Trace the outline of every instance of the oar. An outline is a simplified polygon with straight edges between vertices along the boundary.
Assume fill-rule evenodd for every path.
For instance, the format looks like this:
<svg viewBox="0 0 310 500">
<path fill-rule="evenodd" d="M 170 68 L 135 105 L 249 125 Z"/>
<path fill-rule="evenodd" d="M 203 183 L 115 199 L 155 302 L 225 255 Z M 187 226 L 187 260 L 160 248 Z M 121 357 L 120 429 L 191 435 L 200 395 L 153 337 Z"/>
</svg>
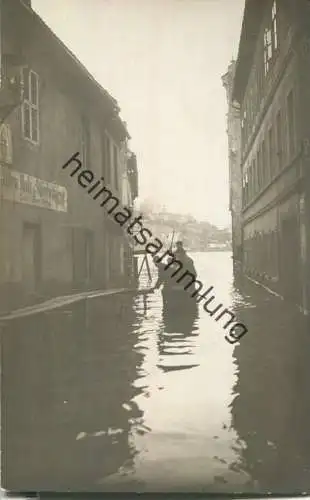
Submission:
<svg viewBox="0 0 310 500">
<path fill-rule="evenodd" d="M 174 241 L 175 229 L 173 229 L 172 237 L 169 251 L 171 252 L 172 250 L 173 243 Z"/>
</svg>

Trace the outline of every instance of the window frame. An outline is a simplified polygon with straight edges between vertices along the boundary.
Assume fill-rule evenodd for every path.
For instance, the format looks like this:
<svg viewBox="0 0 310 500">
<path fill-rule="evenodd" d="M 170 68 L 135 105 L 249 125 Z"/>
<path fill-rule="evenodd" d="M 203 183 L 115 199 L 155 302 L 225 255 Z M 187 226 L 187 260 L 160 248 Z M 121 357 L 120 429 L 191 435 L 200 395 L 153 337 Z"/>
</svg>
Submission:
<svg viewBox="0 0 310 500">
<path fill-rule="evenodd" d="M 283 166 L 283 156 L 284 158 L 283 151 L 283 125 L 282 121 L 283 117 L 283 113 L 281 109 L 280 108 L 277 112 L 276 117 L 276 148 L 277 162 L 277 166 L 278 172 L 282 170 Z"/>
<path fill-rule="evenodd" d="M 257 153 L 257 180 L 258 194 L 262 189 L 263 185 L 262 178 L 262 157 L 261 146 L 259 146 Z"/>
<path fill-rule="evenodd" d="M 253 160 L 253 197 L 256 197 L 258 191 L 257 182 L 257 154 L 256 154 Z"/>
<path fill-rule="evenodd" d="M 269 183 L 268 166 L 269 159 L 268 157 L 267 142 L 265 137 L 262 141 L 261 146 L 261 151 L 262 171 L 262 180 L 263 188 Z"/>
<path fill-rule="evenodd" d="M 264 30 L 264 70 L 265 76 L 267 75 L 270 69 L 272 58 L 273 60 L 273 56 L 272 35 L 272 31 L 270 27 L 266 27 Z M 270 36 L 270 40 L 268 40 L 269 35 Z"/>
<path fill-rule="evenodd" d="M 271 8 L 271 19 L 268 24 L 264 29 L 263 36 L 263 47 L 264 69 L 264 73 L 266 77 L 272 65 L 279 47 L 278 32 L 278 16 L 277 1 L 273 0 Z"/>
<path fill-rule="evenodd" d="M 22 134 L 24 139 L 35 145 L 39 145 L 40 141 L 40 112 L 39 97 L 40 79 L 38 73 L 31 69 L 26 66 L 21 68 L 21 75 L 22 97 L 21 110 L 22 120 Z M 33 139 L 32 111 L 35 111 L 37 114 L 37 140 Z M 36 103 L 32 103 L 32 96 L 31 75 L 35 75 L 36 89 Z M 29 138 L 25 132 L 25 110 L 26 104 L 29 109 Z M 24 77 L 25 69 L 27 70 L 28 78 L 28 97 L 25 96 L 25 79 Z"/>
<path fill-rule="evenodd" d="M 112 145 L 112 141 L 110 137 L 106 132 L 105 135 L 105 143 L 106 151 L 105 149 L 106 167 L 107 181 L 108 185 L 112 186 L 112 156 L 111 151 Z"/>
<path fill-rule="evenodd" d="M 113 158 L 113 181 L 114 189 L 117 191 L 119 191 L 120 186 L 119 185 L 119 151 L 117 146 L 113 141 L 113 154 L 112 152 Z"/>
<path fill-rule="evenodd" d="M 293 159 L 296 149 L 296 128 L 295 105 L 295 95 L 294 90 L 292 87 L 286 95 L 286 103 L 287 125 L 287 136 L 288 152 L 289 160 Z M 290 101 L 292 106 L 290 108 Z M 292 116 L 289 115 L 292 114 Z"/>
<path fill-rule="evenodd" d="M 277 14 L 278 16 L 277 7 L 277 0 L 273 0 L 271 14 L 272 21 L 271 22 L 272 42 L 274 52 L 278 49 L 278 31 Z"/>
<path fill-rule="evenodd" d="M 82 156 L 84 166 L 88 169 L 92 168 L 91 167 L 91 124 L 88 116 L 84 115 L 82 115 L 81 124 L 82 122 L 82 136 L 81 140 Z"/>
<path fill-rule="evenodd" d="M 269 167 L 270 181 L 273 180 L 275 172 L 273 161 L 274 161 L 274 130 L 273 125 L 271 125 L 268 130 L 268 159 Z"/>
</svg>

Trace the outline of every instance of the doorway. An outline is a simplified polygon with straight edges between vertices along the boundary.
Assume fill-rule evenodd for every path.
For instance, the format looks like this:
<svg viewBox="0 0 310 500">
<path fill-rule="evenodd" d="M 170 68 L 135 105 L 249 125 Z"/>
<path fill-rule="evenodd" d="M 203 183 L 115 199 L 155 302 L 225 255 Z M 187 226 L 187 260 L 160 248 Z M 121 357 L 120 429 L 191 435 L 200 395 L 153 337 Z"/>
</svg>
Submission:
<svg viewBox="0 0 310 500">
<path fill-rule="evenodd" d="M 35 292 L 41 280 L 42 249 L 41 246 L 41 229 L 39 224 L 24 223 L 23 228 L 22 255 L 22 280 L 26 292 L 31 294 Z"/>
</svg>

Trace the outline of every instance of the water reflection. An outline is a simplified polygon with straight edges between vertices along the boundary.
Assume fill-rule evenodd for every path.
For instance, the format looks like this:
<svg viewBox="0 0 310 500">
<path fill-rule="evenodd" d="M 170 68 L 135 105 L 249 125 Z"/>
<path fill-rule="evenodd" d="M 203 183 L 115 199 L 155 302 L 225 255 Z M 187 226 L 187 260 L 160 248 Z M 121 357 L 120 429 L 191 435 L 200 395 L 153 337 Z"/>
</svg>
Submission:
<svg viewBox="0 0 310 500">
<path fill-rule="evenodd" d="M 295 309 L 237 274 L 233 277 L 230 257 L 227 253 L 194 255 L 199 276 L 206 286 L 213 285 L 219 300 L 233 311 L 249 330 L 238 345 L 232 345 L 225 341 L 223 327 L 203 310 L 163 307 L 161 292 L 156 292 L 144 301 L 142 297 L 128 297 L 121 302 L 113 298 L 104 304 L 100 298 L 61 312 L 54 312 L 7 325 L 2 335 L 3 361 L 3 427 L 4 475 L 7 484 L 18 489 L 89 491 L 232 492 L 288 493 L 306 491 L 310 483 L 310 441 L 307 430 L 310 402 L 307 385 L 310 375 L 308 356 L 310 323 Z"/>
<path fill-rule="evenodd" d="M 252 286 L 237 276 L 238 286 L 242 283 L 244 297 L 252 297 L 252 302 L 246 307 L 239 303 L 239 315 L 242 321 L 250 325 L 250 332 L 235 349 L 234 353 L 239 369 L 238 381 L 235 386 L 236 397 L 232 407 L 233 425 L 246 444 L 241 456 L 243 469 L 251 475 L 252 480 L 251 487 L 258 492 L 291 493 L 298 494 L 309 490 L 310 480 L 310 442 L 307 425 L 310 408 L 307 383 L 310 375 L 310 369 L 307 357 L 310 349 L 309 320 L 300 314 L 294 306 L 287 303 L 257 287 L 254 294 Z"/>
<path fill-rule="evenodd" d="M 162 325 L 158 334 L 158 339 L 157 344 L 160 357 L 160 363 L 156 365 L 165 372 L 169 371 L 187 369 L 199 366 L 198 364 L 186 359 L 187 356 L 192 356 L 195 354 L 196 338 L 199 334 L 198 329 L 198 319 L 199 313 L 197 305 L 194 300 L 188 304 L 183 304 L 182 308 L 177 309 L 169 307 L 169 304 L 164 304 L 162 316 L 163 320 Z M 174 357 L 173 361 L 170 356 Z"/>
<path fill-rule="evenodd" d="M 137 372 L 142 363 L 143 354 L 134 349 L 135 338 L 128 329 L 128 322 L 120 321 L 123 313 L 118 311 L 120 305 L 111 299 L 104 307 L 100 300 L 86 304 L 79 304 L 66 311 L 57 311 L 7 323 L 2 335 L 3 378 L 2 383 L 3 396 L 2 437 L 3 458 L 2 462 L 4 486 L 10 490 L 25 491 L 49 490 L 54 491 L 96 491 L 97 478 L 113 473 L 126 461 L 130 461 L 135 454 L 128 440 L 131 419 L 141 418 L 141 410 L 131 401 L 139 390 L 133 383 L 139 376 Z M 132 299 L 127 299 L 123 305 L 131 324 L 135 323 Z"/>
<path fill-rule="evenodd" d="M 231 414 L 230 405 L 233 399 L 232 389 L 236 378 L 236 368 L 232 356 L 233 348 L 224 340 L 223 329 L 201 309 L 188 311 L 181 307 L 163 308 L 161 292 L 149 296 L 147 312 L 136 332 L 138 340 L 136 347 L 144 350 L 143 373 L 139 383 L 143 391 L 134 399 L 143 413 L 143 424 L 146 431 L 140 434 L 133 424 L 131 438 L 137 452 L 132 465 L 121 469 L 117 473 L 102 479 L 102 488 L 107 491 L 174 492 L 212 491 L 217 492 L 241 491 L 249 478 L 247 474 L 234 466 L 240 454 L 241 443 L 237 434 L 231 426 Z M 215 266 L 214 256 L 202 254 L 194 256 L 198 271 L 205 283 L 213 283 L 228 303 L 230 295 L 230 256 L 219 255 Z M 137 315 L 144 314 L 142 300 L 136 302 Z"/>
</svg>

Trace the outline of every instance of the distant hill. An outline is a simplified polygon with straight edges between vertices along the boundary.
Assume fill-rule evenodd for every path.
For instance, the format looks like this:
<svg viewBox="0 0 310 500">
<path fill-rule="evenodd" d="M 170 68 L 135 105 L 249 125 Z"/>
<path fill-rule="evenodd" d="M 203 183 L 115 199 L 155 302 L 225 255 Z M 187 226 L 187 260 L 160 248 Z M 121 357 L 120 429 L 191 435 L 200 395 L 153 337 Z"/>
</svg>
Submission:
<svg viewBox="0 0 310 500">
<path fill-rule="evenodd" d="M 150 229 L 155 237 L 159 238 L 163 243 L 171 241 L 173 230 L 175 233 L 174 241 L 181 240 L 184 242 L 184 246 L 189 250 L 204 251 L 214 249 L 218 246 L 219 249 L 229 249 L 231 246 L 231 233 L 230 229 L 220 229 L 206 221 L 197 221 L 193 216 L 164 212 L 150 212 L 143 211 L 144 226 Z"/>
</svg>

